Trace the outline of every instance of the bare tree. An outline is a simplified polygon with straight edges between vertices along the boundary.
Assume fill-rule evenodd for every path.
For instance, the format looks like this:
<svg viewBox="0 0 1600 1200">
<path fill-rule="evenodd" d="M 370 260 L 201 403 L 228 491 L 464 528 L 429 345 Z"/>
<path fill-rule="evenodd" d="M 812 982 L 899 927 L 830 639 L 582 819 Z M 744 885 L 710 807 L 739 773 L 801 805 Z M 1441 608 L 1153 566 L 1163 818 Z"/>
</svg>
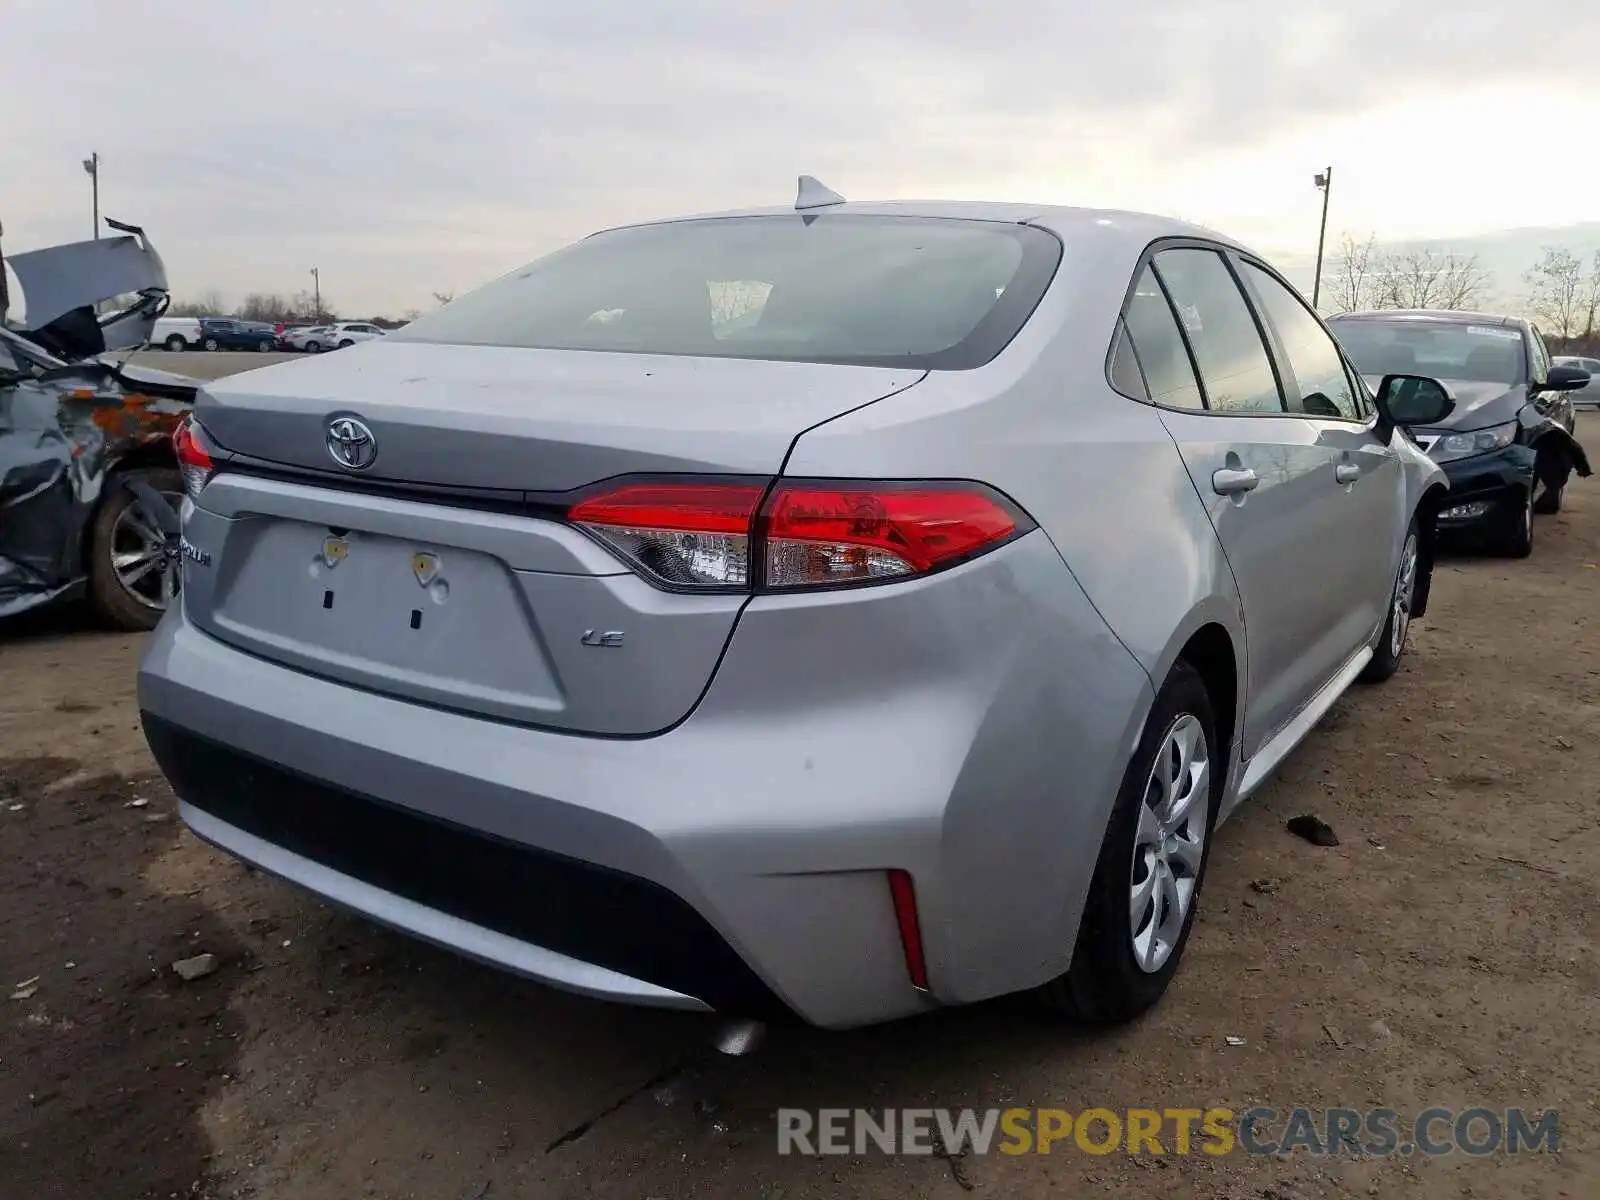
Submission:
<svg viewBox="0 0 1600 1200">
<path fill-rule="evenodd" d="M 1375 249 L 1375 236 L 1369 233 L 1365 242 L 1358 243 L 1349 233 L 1343 236 L 1327 291 L 1334 313 L 1348 312 L 1375 306 L 1372 295 L 1380 261 Z"/>
<path fill-rule="evenodd" d="M 221 294 L 217 289 L 213 288 L 205 291 L 192 300 L 175 300 L 169 307 L 168 313 L 173 316 L 190 317 L 208 317 L 225 315 L 225 308 Z"/>
<path fill-rule="evenodd" d="M 1581 337 L 1588 339 L 1595 335 L 1597 318 L 1600 314 L 1600 251 L 1588 265 L 1566 247 L 1547 247 L 1541 260 L 1525 274 L 1524 281 L 1529 287 L 1528 308 L 1549 334 L 1564 340 Z"/>
<path fill-rule="evenodd" d="M 281 295 L 275 294 L 251 293 L 246 296 L 238 311 L 241 319 L 251 321 L 273 323 L 283 320 L 289 311 L 289 305 Z"/>
<path fill-rule="evenodd" d="M 441 306 L 449 304 L 454 298 L 454 292 L 434 292 L 432 294 L 435 301 Z"/>
<path fill-rule="evenodd" d="M 1462 254 L 1456 251 L 1438 252 L 1423 248 L 1384 255 L 1374 271 L 1373 308 L 1465 310 L 1482 301 L 1490 280 L 1476 254 Z"/>
</svg>

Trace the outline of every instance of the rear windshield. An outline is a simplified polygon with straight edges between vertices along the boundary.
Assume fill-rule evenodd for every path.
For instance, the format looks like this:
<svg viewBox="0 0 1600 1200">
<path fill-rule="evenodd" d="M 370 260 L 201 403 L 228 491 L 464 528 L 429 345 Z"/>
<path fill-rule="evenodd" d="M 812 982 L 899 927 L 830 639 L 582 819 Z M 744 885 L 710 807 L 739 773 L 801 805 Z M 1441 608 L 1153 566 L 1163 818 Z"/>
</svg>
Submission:
<svg viewBox="0 0 1600 1200">
<path fill-rule="evenodd" d="M 793 215 L 694 220 L 622 229 L 595 235 L 468 294 L 391 336 L 400 341 L 955 369 L 977 367 L 999 353 L 1028 319 L 1056 270 L 1062 248 L 1054 236 L 1037 228 L 996 222 L 875 216 Z"/>
<path fill-rule="evenodd" d="M 1474 325 L 1463 322 L 1392 321 L 1336 318 L 1328 323 L 1358 369 L 1365 375 L 1410 374 L 1437 378 L 1510 385 L 1522 382 L 1526 375 L 1526 358 L 1521 330 L 1517 326 Z"/>
</svg>

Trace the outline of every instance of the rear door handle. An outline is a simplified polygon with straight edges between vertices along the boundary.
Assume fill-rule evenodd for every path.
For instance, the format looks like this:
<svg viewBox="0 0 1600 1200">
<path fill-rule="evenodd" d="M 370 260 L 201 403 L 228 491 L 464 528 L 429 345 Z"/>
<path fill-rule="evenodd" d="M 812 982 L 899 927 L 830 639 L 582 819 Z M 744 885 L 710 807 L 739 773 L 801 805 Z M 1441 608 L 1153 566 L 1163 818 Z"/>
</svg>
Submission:
<svg viewBox="0 0 1600 1200">
<path fill-rule="evenodd" d="M 1214 471 L 1212 478 L 1212 488 L 1218 495 L 1227 496 L 1240 495 L 1252 491 L 1258 486 L 1259 480 L 1257 473 L 1252 469 L 1221 468 Z"/>
<path fill-rule="evenodd" d="M 1334 473 L 1337 482 L 1342 485 L 1350 484 L 1358 480 L 1362 472 L 1358 464 L 1347 463 L 1336 464 Z"/>
</svg>

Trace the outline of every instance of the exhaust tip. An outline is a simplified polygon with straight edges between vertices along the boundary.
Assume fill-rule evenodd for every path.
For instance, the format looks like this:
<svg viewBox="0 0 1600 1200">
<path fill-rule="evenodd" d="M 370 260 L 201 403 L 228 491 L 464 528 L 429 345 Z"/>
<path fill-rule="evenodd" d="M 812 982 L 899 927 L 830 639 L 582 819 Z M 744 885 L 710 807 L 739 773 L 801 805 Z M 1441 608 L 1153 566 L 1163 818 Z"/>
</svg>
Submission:
<svg viewBox="0 0 1600 1200">
<path fill-rule="evenodd" d="M 765 1023 L 754 1020 L 743 1020 L 727 1023 L 719 1030 L 714 1039 L 714 1045 L 719 1052 L 730 1057 L 738 1057 L 750 1054 L 761 1045 L 765 1035 Z"/>
</svg>

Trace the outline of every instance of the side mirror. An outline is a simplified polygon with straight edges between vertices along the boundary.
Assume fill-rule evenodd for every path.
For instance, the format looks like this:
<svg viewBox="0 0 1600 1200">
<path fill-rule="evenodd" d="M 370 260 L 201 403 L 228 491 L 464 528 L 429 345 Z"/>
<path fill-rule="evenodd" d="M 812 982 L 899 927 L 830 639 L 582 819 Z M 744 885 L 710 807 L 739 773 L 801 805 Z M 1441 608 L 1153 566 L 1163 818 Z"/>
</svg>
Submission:
<svg viewBox="0 0 1600 1200">
<path fill-rule="evenodd" d="M 1550 391 L 1554 392 L 1578 390 L 1587 387 L 1591 379 L 1591 374 L 1583 369 L 1566 365 L 1553 365 L 1549 368 L 1546 382 L 1535 387 L 1538 392 Z"/>
<path fill-rule="evenodd" d="M 1390 374 L 1382 378 L 1375 400 L 1382 422 L 1390 430 L 1395 427 L 1429 426 L 1441 422 L 1453 411 L 1455 404 L 1442 385 L 1435 379 L 1419 376 Z"/>
</svg>

